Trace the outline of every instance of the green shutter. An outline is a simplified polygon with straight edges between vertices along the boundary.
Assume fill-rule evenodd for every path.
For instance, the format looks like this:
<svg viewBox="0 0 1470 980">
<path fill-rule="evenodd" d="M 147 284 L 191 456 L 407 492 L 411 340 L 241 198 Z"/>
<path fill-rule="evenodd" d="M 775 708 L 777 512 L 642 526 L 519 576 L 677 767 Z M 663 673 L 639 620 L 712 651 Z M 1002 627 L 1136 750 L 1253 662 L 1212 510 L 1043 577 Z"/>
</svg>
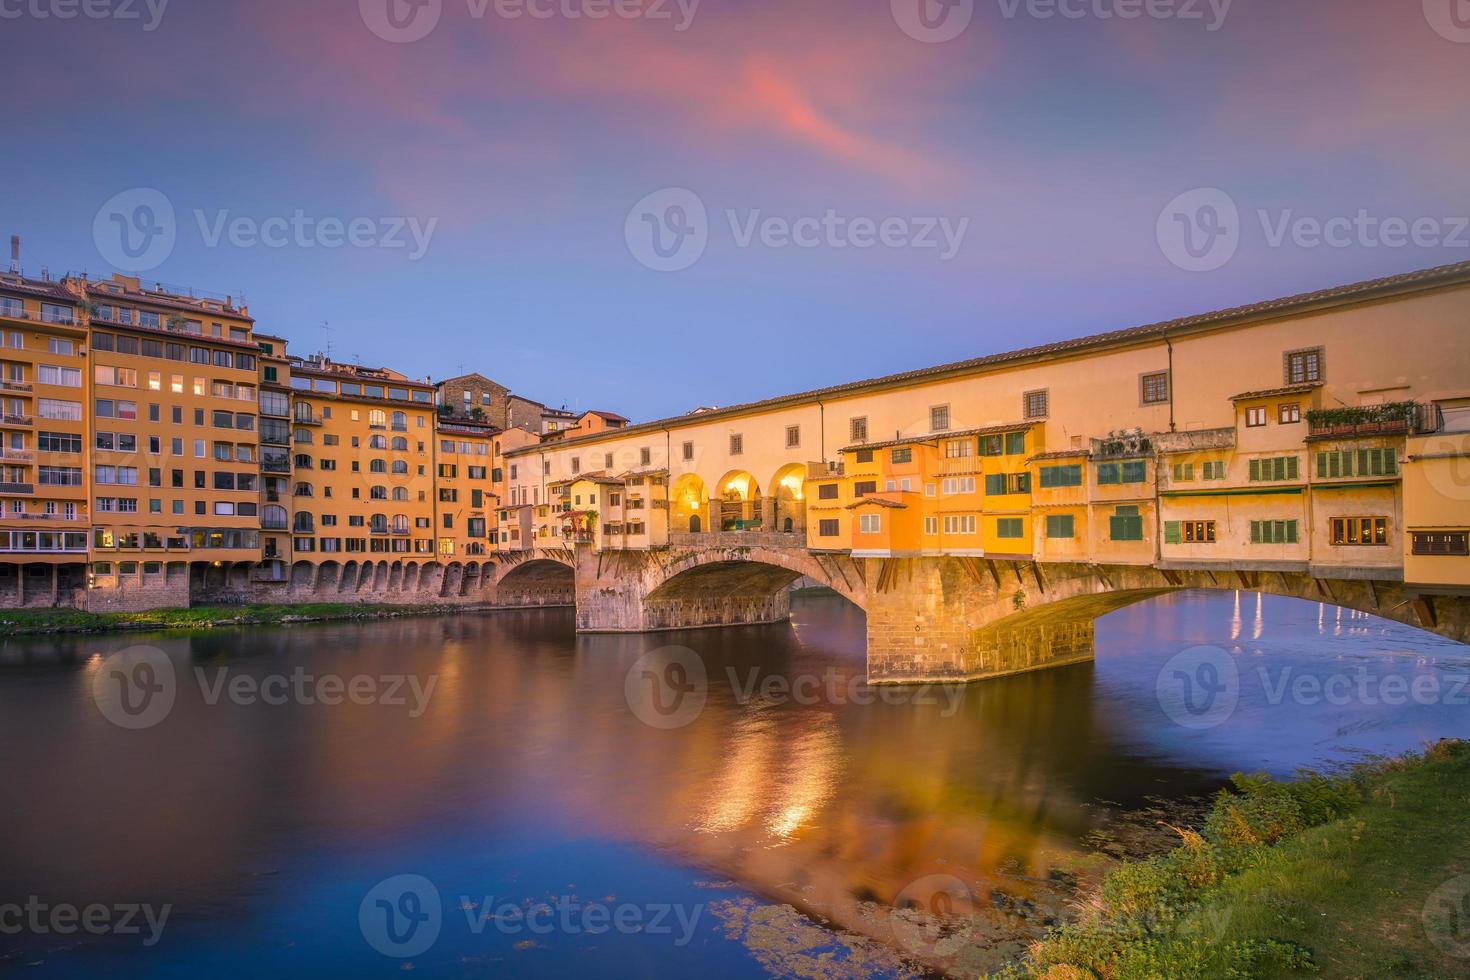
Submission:
<svg viewBox="0 0 1470 980">
<path fill-rule="evenodd" d="M 985 477 L 985 495 L 1000 495 L 1005 493 L 1005 474 L 987 474 Z"/>
<path fill-rule="evenodd" d="M 1031 493 L 1031 476 L 1029 472 L 1017 474 L 1017 493 Z"/>
<path fill-rule="evenodd" d="M 1296 544 L 1298 541 L 1298 523 L 1295 519 L 1285 522 L 1285 539 L 1287 544 Z"/>
<path fill-rule="evenodd" d="M 1250 541 L 1254 544 L 1258 544 L 1262 542 L 1262 521 L 1250 521 Z"/>
<path fill-rule="evenodd" d="M 1250 464 L 1249 480 L 1253 482 L 1257 482 L 1261 480 L 1261 461 L 1258 459 L 1251 459 Z"/>
<path fill-rule="evenodd" d="M 1286 464 L 1286 479 L 1294 480 L 1298 478 L 1299 474 L 1299 461 L 1297 456 L 1293 455 L 1285 458 Z"/>
<path fill-rule="evenodd" d="M 1024 454 L 1025 450 L 1025 432 L 1013 432 L 1006 434 L 1005 440 L 1005 454 L 1012 455 Z"/>
<path fill-rule="evenodd" d="M 1166 544 L 1178 544 L 1182 543 L 1182 526 L 1180 521 L 1166 521 L 1164 528 L 1164 540 Z"/>
<path fill-rule="evenodd" d="M 1047 538 L 1074 538 L 1074 520 L 1073 515 L 1047 515 Z"/>
</svg>

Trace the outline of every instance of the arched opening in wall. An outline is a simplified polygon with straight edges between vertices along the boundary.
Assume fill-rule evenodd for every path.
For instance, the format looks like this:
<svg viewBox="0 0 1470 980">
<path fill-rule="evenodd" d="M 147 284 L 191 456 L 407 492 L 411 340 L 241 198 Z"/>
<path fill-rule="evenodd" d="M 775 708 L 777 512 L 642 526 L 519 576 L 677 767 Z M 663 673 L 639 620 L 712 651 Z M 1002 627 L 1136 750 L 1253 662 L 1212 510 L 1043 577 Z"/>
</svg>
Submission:
<svg viewBox="0 0 1470 980">
<path fill-rule="evenodd" d="M 720 479 L 711 498 L 712 527 L 722 531 L 742 531 L 759 530 L 762 526 L 762 500 L 760 486 L 753 475 L 744 470 L 732 470 Z"/>
<path fill-rule="evenodd" d="M 704 480 L 692 473 L 685 473 L 676 480 L 670 490 L 671 530 L 676 533 L 701 533 L 708 524 L 709 495 Z"/>
<path fill-rule="evenodd" d="M 805 533 L 805 512 L 804 485 L 806 477 L 806 466 L 798 462 L 781 467 L 774 475 L 770 485 L 774 502 L 774 530 L 786 533 Z"/>
<path fill-rule="evenodd" d="M 776 556 L 770 561 L 756 560 L 716 561 L 695 565 L 672 575 L 648 593 L 644 600 L 645 625 L 649 630 L 780 622 L 792 617 L 793 589 L 798 590 L 796 601 L 803 616 L 809 613 L 821 621 L 839 619 L 854 632 L 856 647 L 861 652 L 865 615 L 861 604 L 861 592 L 853 593 L 849 582 L 826 576 L 822 567 L 795 560 L 786 565 L 776 563 L 784 560 Z M 819 593 L 808 597 L 799 593 Z"/>
<path fill-rule="evenodd" d="M 560 606 L 573 605 L 575 601 L 575 582 L 574 571 L 568 564 L 548 559 L 534 559 L 518 563 L 503 573 L 497 582 L 495 604 L 502 606 Z"/>
</svg>

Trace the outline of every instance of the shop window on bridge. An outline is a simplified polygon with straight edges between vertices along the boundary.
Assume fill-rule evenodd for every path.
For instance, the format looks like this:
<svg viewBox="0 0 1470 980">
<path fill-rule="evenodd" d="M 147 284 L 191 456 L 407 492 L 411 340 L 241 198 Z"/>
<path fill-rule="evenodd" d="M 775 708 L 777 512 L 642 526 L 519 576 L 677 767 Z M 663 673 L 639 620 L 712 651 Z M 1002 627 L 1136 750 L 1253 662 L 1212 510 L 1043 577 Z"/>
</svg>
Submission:
<svg viewBox="0 0 1470 980">
<path fill-rule="evenodd" d="M 1207 481 L 1218 480 L 1224 480 L 1226 475 L 1226 463 L 1222 460 L 1202 462 L 1202 479 Z"/>
<path fill-rule="evenodd" d="M 859 528 L 861 533 L 868 534 L 876 534 L 881 533 L 882 527 L 881 515 L 877 514 L 860 515 L 859 522 Z"/>
<path fill-rule="evenodd" d="M 913 452 L 911 448 L 896 448 L 891 451 L 891 462 L 896 464 L 912 462 L 913 456 Z"/>
<path fill-rule="evenodd" d="M 938 517 L 934 516 L 928 516 L 924 518 L 924 534 L 927 536 L 936 536 L 938 533 Z"/>
<path fill-rule="evenodd" d="M 1250 539 L 1252 544 L 1297 544 L 1299 539 L 1298 520 L 1264 520 L 1251 522 Z"/>
<path fill-rule="evenodd" d="M 1322 452 L 1317 453 L 1316 470 L 1318 478 L 1327 478 L 1361 476 L 1394 476 L 1399 472 L 1396 451 L 1387 447 L 1346 451 Z"/>
<path fill-rule="evenodd" d="M 877 492 L 877 481 L 859 481 L 854 484 L 854 496 L 859 498 Z"/>
<path fill-rule="evenodd" d="M 1044 488 L 1052 488 L 1082 486 L 1082 468 L 1080 464 L 1072 465 L 1046 466 L 1040 468 L 1038 472 L 1039 487 Z"/>
<path fill-rule="evenodd" d="M 1194 464 L 1191 462 L 1184 462 L 1173 464 L 1173 480 L 1176 482 L 1192 482 L 1194 479 Z"/>
<path fill-rule="evenodd" d="M 1414 532 L 1411 537 L 1413 554 L 1425 556 L 1470 556 L 1470 531 L 1450 531 L 1448 532 Z"/>
<path fill-rule="evenodd" d="M 1356 546 L 1387 545 L 1387 519 L 1383 517 L 1345 517 L 1330 519 L 1330 540 L 1333 545 Z"/>
<path fill-rule="evenodd" d="M 1110 519 L 1110 535 L 1112 541 L 1144 541 L 1143 519 L 1137 506 L 1127 505 L 1116 507 Z"/>
<path fill-rule="evenodd" d="M 1022 518 L 998 518 L 996 527 L 998 539 L 1020 539 L 1024 537 L 1024 522 Z"/>
<path fill-rule="evenodd" d="M 1047 538 L 1070 539 L 1075 538 L 1075 515 L 1065 514 L 1063 515 L 1047 515 L 1046 522 L 1046 534 Z"/>
<path fill-rule="evenodd" d="M 865 463 L 872 463 L 874 455 L 872 450 L 858 450 L 855 454 L 855 461 L 860 464 Z"/>
<path fill-rule="evenodd" d="M 839 486 L 836 484 L 823 484 L 818 486 L 818 499 L 837 499 L 839 496 Z"/>
<path fill-rule="evenodd" d="M 1134 460 L 1117 463 L 1102 463 L 1097 466 L 1097 481 L 1099 485 L 1115 485 L 1135 483 L 1141 483 L 1146 481 L 1146 462 L 1141 460 Z"/>
<path fill-rule="evenodd" d="M 1216 543 L 1216 521 L 1166 521 L 1164 527 L 1164 540 L 1165 544 L 1200 543 Z"/>
<path fill-rule="evenodd" d="M 1297 479 L 1299 474 L 1297 456 L 1273 457 L 1250 460 L 1249 476 L 1250 482 L 1272 482 Z"/>
<path fill-rule="evenodd" d="M 999 495 L 1029 493 L 1031 488 L 1030 473 L 1011 473 L 1009 474 L 986 474 L 985 479 L 985 495 Z"/>
</svg>

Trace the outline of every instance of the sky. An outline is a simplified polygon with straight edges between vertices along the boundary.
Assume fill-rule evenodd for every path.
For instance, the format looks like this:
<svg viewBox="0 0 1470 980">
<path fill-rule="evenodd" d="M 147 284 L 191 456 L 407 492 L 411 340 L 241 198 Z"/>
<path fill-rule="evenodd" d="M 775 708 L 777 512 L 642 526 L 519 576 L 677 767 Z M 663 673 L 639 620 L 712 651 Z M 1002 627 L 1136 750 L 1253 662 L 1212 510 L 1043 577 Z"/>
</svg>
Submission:
<svg viewBox="0 0 1470 980">
<path fill-rule="evenodd" d="M 475 370 L 544 403 L 652 419 L 1470 259 L 1470 0 L 255 0 L 0 0 L 0 70 L 10 97 L 0 158 L 0 235 L 20 234 L 24 272 L 127 273 L 247 301 L 260 331 L 286 336 L 294 354 L 315 352 L 437 379 Z"/>
</svg>

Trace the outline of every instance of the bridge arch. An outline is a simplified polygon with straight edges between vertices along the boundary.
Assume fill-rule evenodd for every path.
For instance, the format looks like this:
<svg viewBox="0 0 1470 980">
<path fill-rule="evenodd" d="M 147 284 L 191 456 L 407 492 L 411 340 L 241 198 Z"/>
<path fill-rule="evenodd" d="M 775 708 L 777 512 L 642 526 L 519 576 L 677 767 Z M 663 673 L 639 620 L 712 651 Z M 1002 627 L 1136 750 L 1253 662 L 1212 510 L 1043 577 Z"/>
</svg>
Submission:
<svg viewBox="0 0 1470 980">
<path fill-rule="evenodd" d="M 866 590 L 861 566 L 844 556 L 817 557 L 806 551 L 759 545 L 691 549 L 664 565 L 654 566 L 644 580 L 646 601 L 682 600 L 704 596 L 734 595 L 765 598 L 782 591 L 804 575 L 831 589 L 861 608 L 866 609 Z"/>
<path fill-rule="evenodd" d="M 569 605 L 574 603 L 576 595 L 575 570 L 571 561 L 558 557 L 537 555 L 517 561 L 505 561 L 494 564 L 492 573 L 487 565 L 487 575 L 493 574 L 495 600 L 498 605 L 517 606 Z"/>
</svg>

